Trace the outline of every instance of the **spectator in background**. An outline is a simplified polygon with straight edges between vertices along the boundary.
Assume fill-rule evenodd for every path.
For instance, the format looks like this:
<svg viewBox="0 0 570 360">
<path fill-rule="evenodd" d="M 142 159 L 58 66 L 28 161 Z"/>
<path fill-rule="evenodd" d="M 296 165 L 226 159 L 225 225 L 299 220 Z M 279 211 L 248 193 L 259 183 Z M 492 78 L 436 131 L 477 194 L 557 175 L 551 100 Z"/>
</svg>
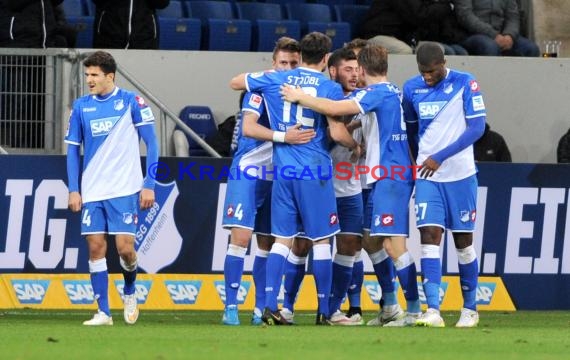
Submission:
<svg viewBox="0 0 570 360">
<path fill-rule="evenodd" d="M 540 51 L 537 45 L 528 39 L 520 35 L 520 26 L 521 22 L 519 9 L 516 0 L 454 0 L 456 15 L 460 25 L 470 34 L 461 44 L 471 55 L 498 56 L 523 56 L 536 57 L 540 55 Z"/>
<path fill-rule="evenodd" d="M 406 1 L 398 0 L 373 0 L 366 16 L 360 28 L 360 36 L 365 39 L 369 39 L 369 42 L 375 45 L 380 45 L 387 49 L 390 54 L 413 54 L 413 46 L 415 26 L 409 15 L 410 10 L 407 6 Z"/>
<path fill-rule="evenodd" d="M 26 147 L 40 148 L 44 146 L 45 94 L 45 56 L 24 56 L 3 56 L 0 62 L 0 120 L 0 142 L 14 148 Z M 44 48 L 58 46 L 55 35 L 56 25 L 54 10 L 63 0 L 0 0 L 0 47 L 15 48 Z"/>
<path fill-rule="evenodd" d="M 512 162 L 510 151 L 503 137 L 498 133 L 490 129 L 490 125 L 486 122 L 484 133 L 474 144 L 474 155 L 476 161 L 505 162 Z"/>
<path fill-rule="evenodd" d="M 158 23 L 156 15 L 156 9 L 161 9 L 166 8 L 169 4 L 171 0 L 92 0 L 96 7 L 96 13 L 94 23 L 94 33 L 93 48 L 142 49 L 159 49 L 159 34 Z"/>
<path fill-rule="evenodd" d="M 567 133 L 562 136 L 559 141 L 557 149 L 557 162 L 560 163 L 570 163 L 570 128 Z"/>
<path fill-rule="evenodd" d="M 44 48 L 53 46 L 53 37 L 56 26 L 54 11 L 54 7 L 62 3 L 64 0 L 0 0 L 0 47 L 21 48 Z"/>
<path fill-rule="evenodd" d="M 411 54 L 417 43 L 423 41 L 435 41 L 442 44 L 446 55 L 468 55 L 468 51 L 458 44 L 465 39 L 467 34 L 461 29 L 454 15 L 451 0 L 377 0 L 372 2 L 370 9 L 361 29 L 363 37 L 370 39 L 369 42 L 387 48 L 390 53 Z"/>
</svg>

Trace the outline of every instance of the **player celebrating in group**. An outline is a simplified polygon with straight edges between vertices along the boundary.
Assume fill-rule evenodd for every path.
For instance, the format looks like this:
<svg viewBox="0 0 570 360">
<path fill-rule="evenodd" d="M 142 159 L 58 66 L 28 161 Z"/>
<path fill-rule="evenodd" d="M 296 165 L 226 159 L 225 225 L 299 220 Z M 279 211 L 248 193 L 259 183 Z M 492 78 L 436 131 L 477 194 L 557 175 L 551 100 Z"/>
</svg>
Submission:
<svg viewBox="0 0 570 360">
<path fill-rule="evenodd" d="M 359 156 L 359 146 L 349 133 L 343 123 L 332 119 L 327 119 L 322 115 L 298 105 L 282 101 L 279 91 L 281 84 L 286 83 L 303 86 L 304 90 L 312 94 L 334 99 L 343 99 L 343 94 L 339 85 L 328 79 L 322 74 L 332 42 L 329 37 L 321 33 L 314 32 L 306 35 L 300 42 L 302 65 L 293 71 L 240 74 L 231 80 L 231 87 L 236 90 L 260 91 L 266 102 L 271 128 L 271 137 L 274 141 L 274 162 L 276 177 L 273 182 L 271 221 L 272 233 L 276 238 L 268 257 L 267 265 L 266 305 L 262 320 L 268 324 L 289 324 L 278 311 L 277 300 L 283 274 L 283 267 L 294 237 L 304 231 L 304 236 L 314 242 L 313 251 L 313 269 L 317 288 L 318 304 L 317 324 L 329 324 L 329 297 L 331 286 L 331 258 L 329 238 L 339 231 L 336 204 L 332 180 L 332 168 L 327 146 L 327 122 L 332 139 L 355 151 L 355 159 Z M 316 135 L 309 143 L 300 145 L 289 145 L 284 143 L 285 131 L 300 123 L 303 129 L 313 129 Z"/>
<path fill-rule="evenodd" d="M 139 314 L 135 292 L 135 283 L 137 267 L 137 257 L 134 244 L 137 222 L 137 204 L 144 210 L 154 205 L 154 179 L 148 170 L 158 161 L 158 146 L 154 126 L 154 117 L 150 107 L 138 95 L 115 86 L 116 61 L 108 52 L 96 51 L 84 61 L 86 81 L 90 94 L 77 99 L 74 103 L 65 140 L 68 145 L 67 156 L 67 167 L 69 187 L 69 208 L 74 212 L 81 211 L 81 234 L 86 236 L 89 252 L 89 268 L 94 296 L 98 304 L 98 311 L 91 320 L 84 321 L 83 325 L 113 325 L 108 299 L 108 275 L 106 259 L 107 244 L 106 234 L 114 235 L 124 278 L 123 298 L 125 323 L 132 324 L 136 322 Z M 147 145 L 147 177 L 143 181 L 139 149 L 139 135 Z M 80 188 L 79 184 L 80 162 L 80 148 L 83 143 L 84 149 L 83 169 Z"/>
<path fill-rule="evenodd" d="M 367 163 L 371 168 L 378 165 L 390 173 L 375 183 L 372 193 L 372 213 L 370 219 L 364 219 L 365 228 L 370 228 L 370 239 L 378 242 L 375 252 L 369 253 L 371 259 L 381 258 L 382 247 L 394 261 L 397 273 L 407 301 L 408 315 L 403 318 L 394 292 L 388 306 L 392 306 L 398 316 L 389 320 L 403 320 L 393 325 L 405 326 L 413 324 L 420 313 L 420 305 L 417 285 L 415 264 L 406 247 L 406 238 L 409 233 L 409 219 L 408 206 L 413 186 L 413 178 L 406 134 L 406 128 L 403 120 L 399 89 L 387 80 L 388 59 L 386 49 L 378 46 L 368 45 L 359 52 L 358 63 L 361 68 L 361 75 L 366 84 L 366 88 L 357 90 L 350 99 L 335 101 L 315 97 L 305 94 L 299 89 L 286 85 L 282 86 L 282 94 L 285 100 L 299 103 L 324 114 L 331 116 L 350 115 L 358 113 L 368 113 L 369 121 L 376 122 L 375 132 L 367 135 Z M 377 164 L 369 164 L 375 160 Z M 378 177 L 383 174 L 374 174 Z"/>
<path fill-rule="evenodd" d="M 264 131 L 271 132 L 263 98 L 259 93 L 248 92 L 244 94 L 242 105 L 242 120 L 238 125 L 238 146 L 231 165 L 232 177 L 228 182 L 224 208 L 223 227 L 231 229 L 230 243 L 227 250 L 224 266 L 225 288 L 225 309 L 222 322 L 227 325 L 239 325 L 237 293 L 242 279 L 245 254 L 253 232 L 256 233 L 258 249 L 253 263 L 253 278 L 255 286 L 255 306 L 251 323 L 255 325 L 261 324 L 262 311 L 265 305 L 265 285 L 267 256 L 274 240 L 271 234 L 270 214 L 271 210 L 271 179 L 263 178 L 263 168 L 269 169 L 272 165 L 273 148 L 271 138 L 267 141 L 259 140 L 249 137 Z M 283 37 L 278 40 L 273 53 L 273 69 L 280 71 L 295 69 L 300 61 L 300 49 L 297 41 L 287 37 Z M 292 127 L 285 137 L 286 143 L 306 143 L 314 137 L 314 130 L 300 130 Z M 259 169 L 255 174 L 245 174 L 244 170 L 249 166 Z"/>
<path fill-rule="evenodd" d="M 477 187 L 476 168 L 472 145 L 483 133 L 485 128 L 486 110 L 478 84 L 472 75 L 447 68 L 442 47 L 437 43 L 425 42 L 417 50 L 416 57 L 420 74 L 405 82 L 403 105 L 410 143 L 417 154 L 417 164 L 421 166 L 416 184 L 415 204 L 417 225 L 421 235 L 421 263 L 424 291 L 429 309 L 416 321 L 419 326 L 444 327 L 444 322 L 439 312 L 439 294 L 442 272 L 440 260 L 440 244 L 443 232 L 446 228 L 452 231 L 459 262 L 460 281 L 464 303 L 457 327 L 476 327 L 479 321 L 476 305 L 476 294 L 478 278 L 478 266 L 477 257 L 473 244 L 473 232 L 475 228 Z"/>
</svg>

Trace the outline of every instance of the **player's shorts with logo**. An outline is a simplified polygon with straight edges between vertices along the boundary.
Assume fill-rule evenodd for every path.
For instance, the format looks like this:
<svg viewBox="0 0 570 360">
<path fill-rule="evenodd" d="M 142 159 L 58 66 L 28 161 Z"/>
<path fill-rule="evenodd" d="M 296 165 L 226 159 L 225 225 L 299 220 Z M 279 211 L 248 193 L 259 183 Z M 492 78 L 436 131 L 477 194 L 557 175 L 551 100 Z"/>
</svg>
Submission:
<svg viewBox="0 0 570 360">
<path fill-rule="evenodd" d="M 362 236 L 363 220 L 363 198 L 361 193 L 350 196 L 340 197 L 336 197 L 338 216 L 339 218 L 340 234 L 352 234 Z"/>
<path fill-rule="evenodd" d="M 105 200 L 91 202 L 83 204 L 81 219 L 81 234 L 84 235 L 105 233 L 112 234 L 128 234 L 135 235 L 138 222 L 138 213 L 139 193 Z"/>
<path fill-rule="evenodd" d="M 371 235 L 384 236 L 403 236 L 407 237 L 409 234 L 409 203 L 413 188 L 413 182 L 399 181 L 388 179 L 384 179 L 375 183 L 374 190 L 372 195 L 373 203 L 373 207 L 370 232 Z"/>
<path fill-rule="evenodd" d="M 272 215 L 271 222 L 272 234 L 277 237 L 290 238 L 300 233 L 301 228 L 304 232 L 303 237 L 313 240 L 320 240 L 336 234 L 339 230 L 339 224 L 334 191 L 332 179 L 317 179 L 311 180 L 287 179 L 280 177 L 273 181 L 272 200 Z"/>
<path fill-rule="evenodd" d="M 231 171 L 233 176 L 228 180 L 224 208 L 222 224 L 224 228 L 238 227 L 252 230 L 258 234 L 271 234 L 271 197 L 272 181 L 257 179 L 247 175 L 242 171 L 234 167 Z"/>
<path fill-rule="evenodd" d="M 415 206 L 417 227 L 436 226 L 449 229 L 454 232 L 473 232 L 475 225 L 478 181 L 475 174 L 464 179 L 450 182 L 436 182 L 423 179 L 416 179 L 416 185 Z"/>
<path fill-rule="evenodd" d="M 362 188 L 363 210 L 363 230 L 370 230 L 372 214 L 373 206 L 373 200 L 372 193 L 373 195 L 374 184 L 369 188 Z"/>
</svg>

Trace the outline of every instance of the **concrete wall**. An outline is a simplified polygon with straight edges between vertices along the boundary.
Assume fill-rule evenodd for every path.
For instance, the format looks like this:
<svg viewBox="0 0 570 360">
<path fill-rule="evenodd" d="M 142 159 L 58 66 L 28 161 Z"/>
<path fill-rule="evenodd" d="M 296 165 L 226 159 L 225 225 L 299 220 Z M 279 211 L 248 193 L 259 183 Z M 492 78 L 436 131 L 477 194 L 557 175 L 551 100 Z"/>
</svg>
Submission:
<svg viewBox="0 0 570 360">
<path fill-rule="evenodd" d="M 513 58 L 473 57 L 449 57 L 448 66 L 473 73 L 479 81 L 488 111 L 488 121 L 493 128 L 504 136 L 511 150 L 514 162 L 526 162 L 547 163 L 556 161 L 556 146 L 559 139 L 570 127 L 570 59 Z M 112 52 L 120 63 L 172 110 L 177 114 L 184 105 L 201 104 L 211 107 L 218 123 L 238 110 L 238 93 L 231 90 L 228 85 L 230 79 L 240 72 L 266 69 L 271 67 L 271 53 L 199 52 L 117 50 Z M 401 87 L 406 79 L 418 73 L 414 56 L 402 55 L 390 55 L 389 78 Z M 167 135 L 171 132 L 171 127 L 166 130 Z"/>
</svg>

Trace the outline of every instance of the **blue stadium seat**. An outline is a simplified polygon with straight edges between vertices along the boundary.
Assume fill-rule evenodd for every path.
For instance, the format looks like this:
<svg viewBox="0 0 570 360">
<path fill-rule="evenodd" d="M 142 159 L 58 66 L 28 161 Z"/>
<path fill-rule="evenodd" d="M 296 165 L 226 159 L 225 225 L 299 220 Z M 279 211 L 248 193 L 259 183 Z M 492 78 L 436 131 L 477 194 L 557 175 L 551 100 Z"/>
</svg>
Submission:
<svg viewBox="0 0 570 360">
<path fill-rule="evenodd" d="M 296 4 L 305 3 L 308 1 L 306 0 L 265 0 L 266 3 L 274 3 L 282 5 L 291 4 Z"/>
<path fill-rule="evenodd" d="M 342 47 L 347 42 L 351 41 L 351 35 L 350 24 L 345 22 L 333 22 L 331 11 L 329 5 L 319 4 L 287 4 L 285 6 L 289 19 L 299 20 L 301 23 L 302 34 L 315 31 L 324 33 L 330 37 L 333 43 L 333 50 Z"/>
<path fill-rule="evenodd" d="M 62 4 L 66 17 L 74 16 L 75 17 L 85 16 L 88 15 L 87 9 L 84 8 L 84 4 L 82 0 L 65 0 Z"/>
<path fill-rule="evenodd" d="M 251 45 L 251 23 L 249 20 L 237 19 L 234 16 L 232 7 L 230 3 L 225 1 L 185 1 L 188 16 L 198 18 L 202 21 L 202 44 L 201 49 L 206 50 L 229 51 L 250 51 Z"/>
<path fill-rule="evenodd" d="M 313 0 L 313 3 L 329 5 L 329 6 L 342 5 L 352 5 L 356 3 L 356 0 Z"/>
<path fill-rule="evenodd" d="M 157 13 L 158 17 L 180 18 L 185 17 L 184 14 L 182 3 L 183 2 L 179 1 L 172 0 L 166 8 L 162 9 L 157 9 L 156 13 Z"/>
<path fill-rule="evenodd" d="M 214 134 L 217 130 L 217 126 L 213 114 L 208 106 L 190 106 L 192 105 L 183 107 L 180 113 L 180 119 L 200 136 L 204 140 L 210 135 Z M 208 156 L 210 155 L 189 136 L 187 136 L 189 147 L 189 156 Z"/>
<path fill-rule="evenodd" d="M 279 4 L 261 3 L 236 3 L 238 17 L 242 19 L 254 20 L 256 19 L 271 20 L 275 20 L 279 21 L 284 19 L 281 6 Z"/>
<path fill-rule="evenodd" d="M 200 50 L 201 38 L 201 21 L 197 19 L 187 18 L 176 18 L 160 17 L 158 18 L 160 29 L 160 37 L 159 42 L 161 50 Z"/>
<path fill-rule="evenodd" d="M 92 48 L 93 42 L 93 30 L 94 16 L 68 16 L 66 20 L 69 25 L 73 27 L 77 30 L 76 48 Z"/>
<path fill-rule="evenodd" d="M 83 4 L 83 8 L 86 10 L 86 14 L 89 16 L 95 16 L 95 5 L 92 0 L 82 0 Z"/>
<path fill-rule="evenodd" d="M 284 20 L 280 4 L 252 3 L 236 3 L 239 18 L 252 21 L 252 50 L 272 52 L 276 42 L 280 37 L 287 36 L 296 39 L 300 38 L 301 31 L 299 21 L 293 20 Z"/>
<path fill-rule="evenodd" d="M 368 11 L 369 7 L 365 5 L 335 5 L 334 8 L 336 16 L 337 21 L 342 22 L 349 22 L 351 29 L 351 35 L 353 38 L 358 36 L 360 24 L 362 24 L 365 18 Z"/>
</svg>

